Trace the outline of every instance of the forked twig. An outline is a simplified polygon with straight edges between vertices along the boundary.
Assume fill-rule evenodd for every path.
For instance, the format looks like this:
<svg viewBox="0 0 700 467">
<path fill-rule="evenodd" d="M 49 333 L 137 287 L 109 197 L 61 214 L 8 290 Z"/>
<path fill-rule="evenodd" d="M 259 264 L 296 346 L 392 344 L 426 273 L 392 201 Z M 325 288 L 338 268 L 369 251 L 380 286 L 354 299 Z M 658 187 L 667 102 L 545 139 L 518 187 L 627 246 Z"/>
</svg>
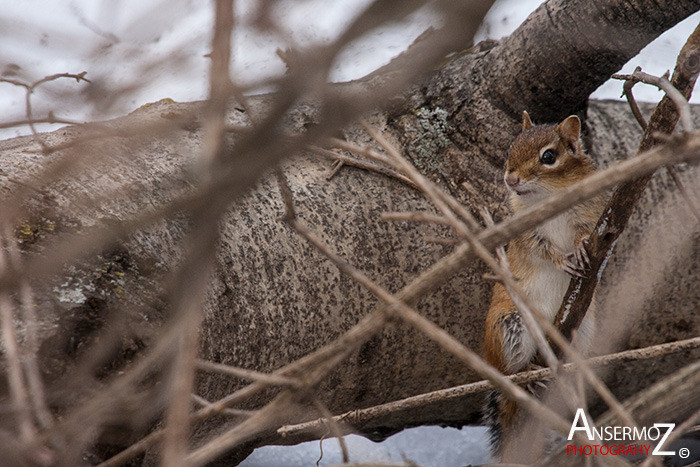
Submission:
<svg viewBox="0 0 700 467">
<path fill-rule="evenodd" d="M 338 441 L 342 454 L 342 463 L 349 463 L 349 454 L 338 420 L 336 420 L 326 406 L 317 396 L 314 400 L 314 404 L 316 408 L 321 414 L 323 418 L 326 422 L 332 434 Z"/>
<path fill-rule="evenodd" d="M 25 122 L 30 128 L 35 139 L 43 151 L 47 152 L 49 148 L 39 136 L 34 123 L 42 123 L 42 119 L 37 120 L 33 118 L 32 111 L 31 96 L 36 88 L 48 82 L 63 78 L 70 78 L 75 79 L 78 83 L 82 81 L 91 82 L 84 76 L 88 73 L 84 71 L 78 74 L 64 73 L 55 74 L 46 76 L 32 83 L 25 83 L 23 81 L 0 77 L 0 82 L 3 82 L 25 88 L 25 109 L 27 118 Z M 46 123 L 71 123 L 67 120 L 57 119 L 50 113 Z M 16 126 L 14 123 L 10 126 Z"/>
<path fill-rule="evenodd" d="M 644 132 L 646 132 L 648 125 L 641 112 L 634 98 L 632 91 L 633 86 L 642 80 L 626 79 L 623 85 L 623 94 L 627 99 L 633 114 Z M 696 219 L 700 222 L 700 210 L 679 177 L 675 170 L 672 166 L 666 166 L 666 169 L 685 200 L 687 205 Z M 641 67 L 637 67 L 634 73 L 641 73 Z M 687 101 L 681 94 L 680 98 L 676 95 L 676 100 L 681 98 L 687 103 Z M 669 81 L 669 85 L 676 89 Z"/>
<path fill-rule="evenodd" d="M 640 109 L 634 97 L 633 90 L 634 85 L 638 83 L 638 81 L 629 79 L 624 81 L 623 88 L 623 92 L 622 96 L 625 96 L 627 100 L 633 114 L 642 129 L 642 131 L 646 131 L 647 125 L 646 120 L 642 114 Z M 641 71 L 641 67 L 637 67 L 634 72 Z"/>
<path fill-rule="evenodd" d="M 355 167 L 378 173 L 397 180 L 413 188 L 417 188 L 413 182 L 402 174 L 390 168 L 364 161 L 354 158 L 339 154 L 327 149 L 313 146 L 309 148 L 311 152 L 332 160 L 336 161 L 336 165 L 327 178 L 328 179 L 332 178 L 342 166 L 346 165 Z"/>
<path fill-rule="evenodd" d="M 641 71 L 640 66 L 631 74 L 613 74 L 611 78 L 620 80 L 641 82 L 655 86 L 664 91 L 669 98 L 673 101 L 679 111 L 681 123 L 685 132 L 689 133 L 695 130 L 692 121 L 689 104 L 686 98 L 680 92 L 669 80 L 669 72 L 661 76 L 654 76 Z"/>
</svg>

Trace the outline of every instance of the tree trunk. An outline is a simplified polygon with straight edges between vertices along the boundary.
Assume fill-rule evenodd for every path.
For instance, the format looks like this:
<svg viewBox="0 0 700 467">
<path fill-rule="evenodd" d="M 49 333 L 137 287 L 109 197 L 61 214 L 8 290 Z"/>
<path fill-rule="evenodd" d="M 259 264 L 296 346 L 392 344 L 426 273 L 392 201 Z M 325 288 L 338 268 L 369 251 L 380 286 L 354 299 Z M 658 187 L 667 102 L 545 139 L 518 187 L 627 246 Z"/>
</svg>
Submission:
<svg viewBox="0 0 700 467">
<path fill-rule="evenodd" d="M 200 103 L 182 104 L 161 102 L 96 128 L 113 136 L 84 141 L 53 156 L 38 155 L 32 136 L 1 142 L 3 179 L 2 190 L 7 198 L 24 192 L 26 209 L 15 232 L 33 263 L 42 332 L 41 363 L 57 406 L 70 404 L 71 398 L 62 393 L 74 373 L 101 380 L 110 370 L 121 369 L 153 342 L 169 315 L 169 285 L 160 281 L 178 266 L 190 226 L 185 215 L 158 221 L 94 255 L 89 245 L 74 245 L 75 251 L 85 250 L 82 259 L 55 276 L 50 269 L 73 253 L 51 249 L 65 235 L 105 224 L 118 233 L 141 211 L 196 191 L 195 155 L 201 152 L 202 133 L 197 124 L 180 124 L 178 116 L 199 113 Z M 576 111 L 586 117 L 586 145 L 601 166 L 632 155 L 642 132 L 624 103 L 587 101 L 589 94 L 655 37 L 699 8 L 696 2 L 551 1 L 540 7 L 514 34 L 499 43 L 482 43 L 468 53 L 457 55 L 417 86 L 391 102 L 390 111 L 372 113 L 367 120 L 398 146 L 419 169 L 475 211 L 484 204 L 500 221 L 506 214 L 501 176 L 507 148 L 519 129 L 519 114 L 526 108 L 537 122 L 554 121 Z M 339 271 L 278 218 L 285 212 L 275 180 L 267 173 L 233 205 L 222 224 L 217 259 L 206 298 L 200 343 L 202 358 L 269 373 L 336 339 L 371 311 L 377 299 Z M 689 221 L 679 194 L 665 174 L 656 175 L 607 268 L 599 289 L 605 326 L 620 326 L 605 350 L 616 350 L 696 336 L 700 328 L 697 266 L 700 262 L 699 224 Z M 393 178 L 345 166 L 330 180 L 331 162 L 304 152 L 283 163 L 301 220 L 351 263 L 393 293 L 448 253 L 452 247 L 428 242 L 426 238 L 448 234 L 442 227 L 383 221 L 382 212 L 433 210 L 420 192 Z M 476 374 L 414 329 L 396 323 L 368 341 L 323 380 L 319 394 L 334 414 L 478 380 Z M 418 311 L 472 349 L 480 349 L 491 284 L 483 279 L 485 266 L 476 261 L 417 303 Z M 374 424 L 369 434 L 380 436 L 418 423 L 478 423 L 479 402 L 473 398 L 406 413 Z M 662 358 L 664 365 L 627 364 L 611 375 L 611 388 L 623 398 L 698 356 L 697 352 Z M 239 379 L 200 372 L 197 393 L 209 401 L 221 398 L 244 385 Z M 26 188 L 41 170 L 67 154 L 81 158 L 80 169 L 34 189 Z M 291 112 L 286 129 L 299 134 L 313 128 L 319 109 L 306 102 Z M 75 140 L 93 130 L 89 128 L 66 128 L 41 137 L 51 146 Z M 363 145 L 371 141 L 360 126 L 348 125 L 341 131 L 347 140 Z M 276 96 L 250 98 L 250 111 L 263 116 Z M 366 80 L 337 87 L 351 92 L 367 92 L 379 77 L 374 75 Z M 152 125 L 181 125 L 175 132 L 138 134 L 135 129 Z M 697 191 L 698 167 L 682 167 L 680 176 Z M 250 399 L 243 408 L 262 406 L 274 394 L 269 390 Z M 234 125 L 247 125 L 246 113 L 234 108 L 229 116 Z M 91 351 L 99 336 L 113 336 L 100 355 Z M 673 229 L 668 243 L 658 242 L 664 233 L 658 225 Z M 61 376 L 75 361 L 84 362 L 66 376 Z M 243 193 L 247 182 L 230 188 Z"/>
</svg>

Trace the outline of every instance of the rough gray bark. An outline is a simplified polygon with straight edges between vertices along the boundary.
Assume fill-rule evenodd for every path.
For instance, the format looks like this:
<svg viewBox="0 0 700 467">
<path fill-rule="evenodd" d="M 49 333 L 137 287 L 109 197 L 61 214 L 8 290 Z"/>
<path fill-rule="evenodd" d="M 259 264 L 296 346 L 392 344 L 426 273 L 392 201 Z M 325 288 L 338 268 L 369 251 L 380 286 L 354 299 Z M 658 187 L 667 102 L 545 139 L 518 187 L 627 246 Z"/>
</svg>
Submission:
<svg viewBox="0 0 700 467">
<path fill-rule="evenodd" d="M 541 123 L 581 110 L 589 93 L 654 37 L 699 7 L 692 2 L 669 2 L 622 11 L 629 2 L 608 2 L 595 16 L 586 2 L 558 2 L 541 7 L 512 37 L 497 44 L 482 44 L 469 53 L 455 57 L 420 85 L 392 103 L 392 111 L 370 115 L 370 121 L 397 143 L 419 168 L 473 208 L 482 205 L 504 217 L 501 171 L 507 147 L 518 130 L 517 115 L 526 107 Z M 207 299 L 201 337 L 201 358 L 269 372 L 302 356 L 339 336 L 373 308 L 375 299 L 336 269 L 277 219 L 284 210 L 272 177 L 266 176 L 232 208 L 221 228 L 221 244 Z M 87 373 L 98 380 L 107 370 L 121 367 L 150 344 L 168 314 L 167 294 L 159 280 L 177 265 L 189 226 L 183 215 L 147 228 L 95 256 L 87 253 L 81 263 L 37 287 L 44 341 L 40 356 L 56 405 L 69 405 L 72 398 L 65 395 L 71 376 L 61 376 L 76 355 L 90 355 Z M 64 234 L 102 224 L 115 226 L 135 213 L 194 189 L 192 157 L 200 152 L 202 133 L 195 124 L 161 136 L 142 135 L 105 137 L 64 151 L 85 156 L 85 172 L 58 180 L 27 196 L 28 213 L 16 232 L 28 253 L 59 258 L 64 252 L 51 251 L 51 242 Z M 614 349 L 698 336 L 700 295 L 697 283 L 700 250 L 698 225 L 687 221 L 680 197 L 664 174 L 656 176 L 605 273 L 599 294 L 613 324 L 622 324 Z M 349 261 L 392 292 L 397 290 L 451 249 L 426 242 L 425 237 L 446 234 L 441 228 L 381 221 L 380 212 L 431 209 L 420 193 L 395 180 L 354 168 L 344 168 L 329 181 L 330 162 L 304 153 L 287 160 L 283 167 L 295 196 L 300 217 Z M 338 413 L 476 380 L 475 374 L 413 329 L 396 324 L 365 344 L 323 382 L 320 393 L 332 412 Z M 483 266 L 476 262 L 417 304 L 420 312 L 474 350 L 479 348 L 491 290 Z M 641 134 L 624 103 L 589 102 L 587 146 L 601 164 L 632 154 Z M 42 166 L 52 163 L 59 155 L 37 156 L 32 137 L 0 142 L 4 180 L 31 182 Z M 479 406 L 471 401 L 409 413 L 372 428 L 378 436 L 418 423 L 475 423 Z M 663 366 L 629 364 L 612 375 L 612 389 L 621 396 L 629 395 L 697 356 L 697 352 L 665 358 Z M 616 29 L 615 52 L 596 59 L 597 40 L 587 47 L 568 49 L 561 38 L 571 17 L 585 25 L 585 12 L 598 18 L 594 28 L 604 38 Z M 197 111 L 200 104 L 158 103 L 106 125 L 111 130 L 176 120 L 175 116 Z M 212 401 L 243 385 L 239 380 L 202 373 L 197 393 Z M 290 115 L 287 128 L 296 133 L 313 126 L 318 110 L 313 104 L 302 104 Z M 643 263 L 659 245 L 658 223 L 674 226 L 662 267 Z M 89 354 L 102 328 L 117 330 L 118 339 L 100 355 Z M 45 136 L 47 144 L 60 144 L 84 133 L 84 129 L 64 129 Z M 345 137 L 357 143 L 370 142 L 364 131 L 351 125 L 343 130 Z M 265 115 L 273 96 L 250 99 L 255 115 Z M 698 169 L 687 167 L 679 171 L 688 185 L 698 179 Z M 242 112 L 233 109 L 230 123 L 241 125 L 248 123 Z M 10 182 L 1 185 L 5 197 L 17 192 L 19 186 Z M 250 400 L 248 408 L 268 402 L 270 392 Z M 628 272 L 650 269 L 646 284 Z M 618 313 L 631 308 L 637 313 L 622 321 Z M 460 185 L 465 181 L 476 190 L 473 196 Z M 353 83 L 347 87 L 354 92 L 364 83 Z M 551 65 L 551 74 L 534 73 Z M 248 182 L 230 187 L 241 192 Z M 558 44 L 554 50 L 537 44 Z"/>
</svg>

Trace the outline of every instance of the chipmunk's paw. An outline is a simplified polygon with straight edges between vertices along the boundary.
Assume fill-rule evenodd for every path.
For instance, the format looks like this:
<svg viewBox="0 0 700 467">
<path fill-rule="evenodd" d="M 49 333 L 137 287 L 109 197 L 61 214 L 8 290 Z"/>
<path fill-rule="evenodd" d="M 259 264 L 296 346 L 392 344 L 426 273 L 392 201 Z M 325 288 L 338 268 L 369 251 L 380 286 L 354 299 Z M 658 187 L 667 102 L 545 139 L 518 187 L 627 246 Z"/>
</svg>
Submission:
<svg viewBox="0 0 700 467">
<path fill-rule="evenodd" d="M 533 362 L 527 364 L 523 371 L 531 371 L 538 370 L 546 368 L 546 367 Z"/>
<path fill-rule="evenodd" d="M 551 379 L 552 378 L 546 378 L 532 382 L 527 385 L 527 388 L 530 393 L 535 394 L 541 393 L 541 391 L 546 390 Z M 543 369 L 547 367 L 531 362 L 524 369 L 524 371 L 530 371 Z"/>
<path fill-rule="evenodd" d="M 585 277 L 590 267 L 590 260 L 587 251 L 589 244 L 588 237 L 584 237 L 576 250 L 572 253 L 566 256 L 566 258 L 562 265 L 562 269 L 574 277 Z"/>
</svg>

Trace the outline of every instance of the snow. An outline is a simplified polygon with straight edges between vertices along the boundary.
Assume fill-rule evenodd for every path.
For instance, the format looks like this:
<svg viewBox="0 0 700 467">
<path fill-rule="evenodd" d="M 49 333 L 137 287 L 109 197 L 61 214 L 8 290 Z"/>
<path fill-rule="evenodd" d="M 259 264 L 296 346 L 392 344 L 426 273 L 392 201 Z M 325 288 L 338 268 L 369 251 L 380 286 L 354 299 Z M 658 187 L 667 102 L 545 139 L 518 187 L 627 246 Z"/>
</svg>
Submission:
<svg viewBox="0 0 700 467">
<path fill-rule="evenodd" d="M 0 16 L 0 72 L 6 77 L 30 82 L 54 73 L 87 71 L 92 87 L 65 78 L 40 87 L 32 97 L 35 118 L 45 116 L 51 109 L 57 116 L 80 121 L 106 119 L 127 113 L 146 103 L 168 98 L 178 101 L 202 100 L 207 94 L 207 73 L 212 3 L 199 0 L 75 0 L 58 2 L 54 0 L 16 0 L 4 3 Z M 239 83 L 248 84 L 283 74 L 285 66 L 276 53 L 277 49 L 314 46 L 333 40 L 372 0 L 284 0 L 274 3 L 273 11 L 280 20 L 280 30 L 275 33 L 257 31 L 253 23 L 256 1 L 240 0 L 236 2 L 236 23 L 233 41 L 232 75 Z M 357 436 L 346 437 L 352 461 L 403 461 L 403 456 L 425 466 L 457 466 L 487 462 L 485 429 L 481 427 L 449 428 L 421 427 L 404 431 L 379 444 Z M 330 71 L 329 80 L 344 81 L 360 77 L 385 64 L 404 49 L 428 26 L 439 26 L 439 20 L 429 8 L 423 8 L 399 22 L 377 30 L 346 48 Z M 700 14 L 695 14 L 661 36 L 623 67 L 622 72 L 631 72 L 638 64 L 648 73 L 660 74 L 673 67 L 679 50 L 700 19 Z M 512 32 L 541 2 L 537 0 L 497 0 L 476 38 L 499 38 Z M 248 467 L 273 465 L 302 466 L 313 465 L 319 456 L 318 442 L 308 442 L 295 447 L 268 446 L 256 450 L 242 465 Z M 25 118 L 24 89 L 0 82 L 1 123 Z M 618 99 L 623 85 L 617 81 L 608 81 L 592 95 L 598 99 Z M 340 462 L 340 454 L 335 440 L 325 440 L 322 465 Z M 658 101 L 662 94 L 649 86 L 637 85 L 634 92 L 639 101 Z M 27 128 L 0 129 L 0 139 L 29 133 Z M 38 125 L 40 132 L 55 129 L 55 125 Z M 691 102 L 700 102 L 697 93 Z"/>
<path fill-rule="evenodd" d="M 489 462 L 490 458 L 486 449 L 488 437 L 485 427 L 466 427 L 459 429 L 431 426 L 405 430 L 380 443 L 375 443 L 365 438 L 355 435 L 346 436 L 345 440 L 350 462 L 385 462 L 402 463 L 406 459 L 425 467 L 460 467 L 472 464 L 477 465 Z M 307 467 L 315 464 L 320 456 L 319 441 L 304 442 L 291 449 L 285 446 L 267 446 L 256 449 L 239 467 L 267 467 L 271 465 L 290 467 Z M 320 466 L 342 463 L 342 455 L 336 439 L 324 439 L 323 444 L 323 457 L 320 462 Z"/>
</svg>

